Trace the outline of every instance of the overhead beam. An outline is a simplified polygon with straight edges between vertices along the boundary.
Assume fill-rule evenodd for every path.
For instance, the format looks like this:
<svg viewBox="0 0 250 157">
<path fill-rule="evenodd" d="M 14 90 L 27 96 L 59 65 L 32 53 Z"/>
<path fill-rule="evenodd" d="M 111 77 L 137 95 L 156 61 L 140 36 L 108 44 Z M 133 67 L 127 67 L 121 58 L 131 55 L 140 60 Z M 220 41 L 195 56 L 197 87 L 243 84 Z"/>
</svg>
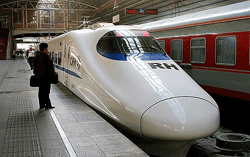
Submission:
<svg viewBox="0 0 250 157">
<path fill-rule="evenodd" d="M 20 4 L 23 3 L 25 3 L 27 7 L 28 2 L 32 7 L 33 9 L 34 7 L 35 6 L 31 3 L 35 3 L 39 4 L 39 1 L 33 0 L 16 0 L 16 1 L 4 3 L 2 4 L 0 4 L 0 7 L 5 6 L 9 7 L 9 5 L 13 4 L 12 7 L 13 9 L 15 5 L 22 7 Z M 99 8 L 91 5 L 88 5 L 88 4 L 76 1 L 73 0 L 72 2 L 72 0 L 70 1 L 69 2 L 69 3 L 73 4 L 72 3 L 76 4 L 73 6 L 78 6 L 76 5 L 88 7 L 91 9 L 97 9 Z M 58 4 L 60 5 L 61 4 L 66 5 L 68 2 L 68 1 L 64 0 L 61 0 L 54 2 Z"/>
<path fill-rule="evenodd" d="M 68 2 L 72 3 L 75 3 L 89 7 L 95 9 L 99 9 L 97 7 L 90 5 L 89 5 L 85 3 L 80 2 L 72 0 L 70 1 Z M 60 1 L 56 1 L 60 3 L 61 2 L 65 4 L 69 3 L 67 2 L 69 1 L 63 0 L 58 0 Z"/>
<path fill-rule="evenodd" d="M 110 4 L 110 3 L 114 2 L 114 0 L 110 0 L 100 6 L 100 8 L 105 7 L 105 6 Z"/>
<path fill-rule="evenodd" d="M 38 3 L 38 1 L 34 1 L 30 0 L 17 0 L 19 1 L 15 1 L 6 3 L 0 4 L 0 6 L 6 6 L 4 5 L 15 4 L 13 6 L 18 3 L 22 2 L 26 2 L 27 3 L 29 1 L 31 4 L 31 2 Z"/>
</svg>

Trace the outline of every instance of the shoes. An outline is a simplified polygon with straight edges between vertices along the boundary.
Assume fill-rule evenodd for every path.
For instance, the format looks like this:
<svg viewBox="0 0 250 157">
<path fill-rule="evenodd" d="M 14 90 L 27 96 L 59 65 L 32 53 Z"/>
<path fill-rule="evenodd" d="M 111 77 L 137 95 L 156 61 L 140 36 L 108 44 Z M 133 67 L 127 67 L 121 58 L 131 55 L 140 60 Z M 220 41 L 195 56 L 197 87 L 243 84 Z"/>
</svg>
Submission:
<svg viewBox="0 0 250 157">
<path fill-rule="evenodd" d="M 56 107 L 49 106 L 51 107 L 47 107 L 46 105 L 45 109 L 52 109 Z"/>
<path fill-rule="evenodd" d="M 40 109 L 41 110 L 45 108 L 46 109 L 51 109 L 56 108 L 52 106 L 46 107 L 48 106 L 40 106 L 39 110 Z"/>
</svg>

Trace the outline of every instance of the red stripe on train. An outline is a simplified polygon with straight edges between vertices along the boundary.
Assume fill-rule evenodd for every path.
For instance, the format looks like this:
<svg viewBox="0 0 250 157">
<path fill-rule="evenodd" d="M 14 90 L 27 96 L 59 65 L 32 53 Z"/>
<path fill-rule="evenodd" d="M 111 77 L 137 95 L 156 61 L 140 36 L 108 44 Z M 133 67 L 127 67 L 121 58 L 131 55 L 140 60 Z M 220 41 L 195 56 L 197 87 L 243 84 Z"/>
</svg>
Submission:
<svg viewBox="0 0 250 157">
<path fill-rule="evenodd" d="M 220 68 L 206 67 L 196 66 L 191 67 L 194 69 L 208 70 L 215 71 L 226 72 L 237 73 L 246 74 L 250 74 L 250 71 L 241 70 L 231 69 L 224 69 Z"/>
</svg>

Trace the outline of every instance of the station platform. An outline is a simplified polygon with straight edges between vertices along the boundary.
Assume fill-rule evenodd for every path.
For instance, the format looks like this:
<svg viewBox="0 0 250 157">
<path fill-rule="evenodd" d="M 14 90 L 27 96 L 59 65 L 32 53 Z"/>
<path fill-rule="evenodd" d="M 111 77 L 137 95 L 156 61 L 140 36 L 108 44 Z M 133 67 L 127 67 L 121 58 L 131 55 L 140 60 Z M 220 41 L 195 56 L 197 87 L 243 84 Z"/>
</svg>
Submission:
<svg viewBox="0 0 250 157">
<path fill-rule="evenodd" d="M 23 57 L 19 57 L 14 61 L 0 61 L 0 147 L 0 156 L 3 157 L 16 157 L 14 156 L 23 157 L 31 156 L 29 157 L 53 157 L 57 156 L 64 157 L 73 157 L 77 156 L 82 157 L 94 157 L 110 157 L 115 156 L 124 157 L 131 156 L 142 157 L 149 156 L 117 130 L 81 100 L 60 83 L 51 86 L 50 98 L 53 106 L 55 106 L 55 109 L 45 110 L 47 109 L 39 109 L 38 94 L 38 88 L 30 87 L 29 84 L 29 79 L 32 74 L 32 71 L 26 61 Z"/>
</svg>

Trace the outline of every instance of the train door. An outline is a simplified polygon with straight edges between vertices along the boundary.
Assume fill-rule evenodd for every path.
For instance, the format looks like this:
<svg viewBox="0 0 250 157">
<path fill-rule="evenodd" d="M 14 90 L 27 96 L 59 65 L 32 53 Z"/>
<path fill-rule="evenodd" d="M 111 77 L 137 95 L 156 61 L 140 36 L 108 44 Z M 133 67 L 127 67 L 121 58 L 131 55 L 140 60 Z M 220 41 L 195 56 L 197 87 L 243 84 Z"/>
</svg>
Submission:
<svg viewBox="0 0 250 157">
<path fill-rule="evenodd" d="M 70 45 L 69 43 L 68 49 L 66 55 L 66 66 L 67 72 L 65 74 L 66 85 L 69 89 L 70 85 L 70 56 L 71 52 L 70 48 L 71 50 Z"/>
<path fill-rule="evenodd" d="M 70 47 L 67 47 L 67 43 L 68 42 L 64 41 L 63 52 L 63 83 L 67 88 L 69 84 L 68 79 L 69 67 L 68 63 L 69 65 L 69 59 L 68 55 L 69 56 L 68 54 L 70 53 Z"/>
</svg>

